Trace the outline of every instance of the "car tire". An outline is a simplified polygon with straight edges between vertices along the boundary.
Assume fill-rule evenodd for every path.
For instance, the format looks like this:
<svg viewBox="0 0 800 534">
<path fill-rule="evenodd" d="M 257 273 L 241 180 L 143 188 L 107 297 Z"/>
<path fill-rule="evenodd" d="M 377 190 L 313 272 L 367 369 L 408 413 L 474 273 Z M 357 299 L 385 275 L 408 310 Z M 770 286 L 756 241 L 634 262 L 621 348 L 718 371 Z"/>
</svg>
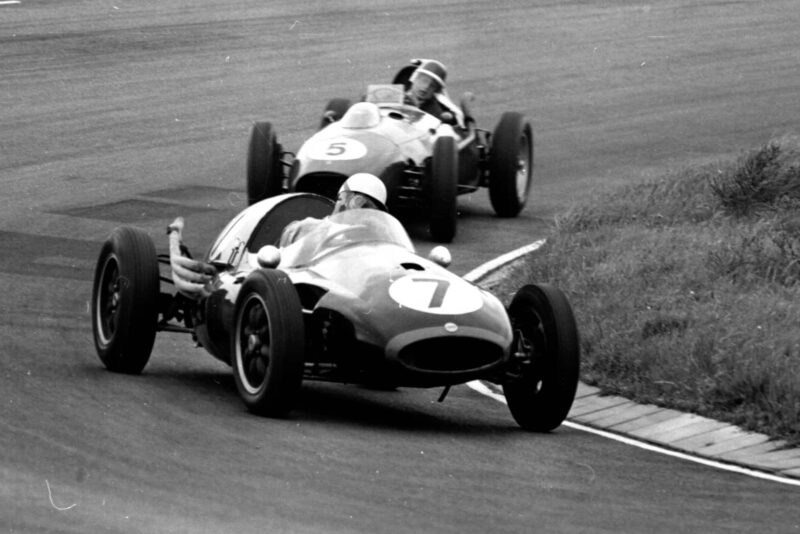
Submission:
<svg viewBox="0 0 800 534">
<path fill-rule="evenodd" d="M 91 307 L 94 343 L 100 360 L 110 371 L 132 374 L 138 374 L 143 370 L 149 360 L 154 343 L 157 327 L 160 284 L 157 253 L 152 240 L 146 232 L 137 228 L 121 227 L 115 230 L 103 245 L 96 265 L 93 284 Z"/>
<path fill-rule="evenodd" d="M 319 129 L 322 129 L 328 125 L 341 119 L 346 112 L 351 106 L 351 100 L 344 98 L 333 98 L 328 103 L 323 112 L 320 122 Z"/>
<path fill-rule="evenodd" d="M 247 184 L 248 206 L 257 202 L 284 192 L 284 178 L 283 165 L 281 161 L 281 149 L 270 122 L 254 122 L 251 132 L 247 158 Z"/>
<path fill-rule="evenodd" d="M 234 378 L 240 396 L 249 411 L 262 415 L 274 417 L 285 417 L 295 405 L 302 383 L 306 347 L 304 322 L 301 304 L 295 288 L 286 274 L 281 271 L 261 269 L 253 272 L 246 279 L 237 297 L 231 355 Z"/>
<path fill-rule="evenodd" d="M 454 238 L 456 233 L 457 217 L 458 158 L 455 138 L 446 136 L 436 139 L 433 149 L 430 170 L 430 186 L 429 190 L 430 200 L 430 209 L 429 230 L 433 240 L 439 242 L 451 242 Z"/>
<path fill-rule="evenodd" d="M 512 355 L 513 371 L 503 387 L 508 406 L 515 421 L 526 430 L 548 432 L 559 426 L 567 416 L 575 397 L 579 376 L 579 342 L 578 333 L 572 309 L 564 293 L 549 284 L 525 285 L 514 296 L 508 310 L 514 334 L 513 352 L 524 356 L 522 361 L 518 361 L 519 356 Z"/>
<path fill-rule="evenodd" d="M 532 181 L 533 167 L 533 134 L 531 125 L 522 114 L 515 112 L 506 112 L 501 117 L 492 136 L 489 166 L 489 194 L 491 203 L 497 215 L 501 217 L 516 217 L 524 207 L 527 201 Z"/>
</svg>

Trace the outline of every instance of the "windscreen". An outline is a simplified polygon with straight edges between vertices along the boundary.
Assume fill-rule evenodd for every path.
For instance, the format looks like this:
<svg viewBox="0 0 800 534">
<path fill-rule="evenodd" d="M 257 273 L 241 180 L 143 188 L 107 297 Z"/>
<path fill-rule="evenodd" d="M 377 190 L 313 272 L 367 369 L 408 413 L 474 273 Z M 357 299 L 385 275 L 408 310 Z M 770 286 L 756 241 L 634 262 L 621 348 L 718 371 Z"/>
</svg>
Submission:
<svg viewBox="0 0 800 534">
<path fill-rule="evenodd" d="M 414 253 L 413 244 L 399 221 L 387 213 L 373 209 L 354 209 L 337 213 L 321 220 L 315 227 L 295 242 L 282 250 L 282 265 L 288 267 L 306 265 L 333 251 L 356 244 L 373 243 L 389 243 L 398 245 Z"/>
</svg>

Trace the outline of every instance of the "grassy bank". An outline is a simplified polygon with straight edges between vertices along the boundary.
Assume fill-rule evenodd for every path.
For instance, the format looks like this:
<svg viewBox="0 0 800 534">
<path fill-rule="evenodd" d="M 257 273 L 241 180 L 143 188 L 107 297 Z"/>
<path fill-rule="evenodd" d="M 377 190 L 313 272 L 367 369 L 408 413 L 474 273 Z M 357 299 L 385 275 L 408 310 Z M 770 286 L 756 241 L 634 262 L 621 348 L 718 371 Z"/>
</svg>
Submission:
<svg viewBox="0 0 800 534">
<path fill-rule="evenodd" d="M 793 137 L 777 138 L 731 162 L 687 170 L 653 181 L 631 185 L 601 194 L 590 204 L 577 206 L 559 217 L 545 247 L 524 261 L 499 291 L 507 295 L 524 280 L 549 281 L 567 292 L 575 311 L 581 335 L 582 380 L 607 392 L 646 402 L 697 413 L 800 444 L 800 139 Z"/>
</svg>

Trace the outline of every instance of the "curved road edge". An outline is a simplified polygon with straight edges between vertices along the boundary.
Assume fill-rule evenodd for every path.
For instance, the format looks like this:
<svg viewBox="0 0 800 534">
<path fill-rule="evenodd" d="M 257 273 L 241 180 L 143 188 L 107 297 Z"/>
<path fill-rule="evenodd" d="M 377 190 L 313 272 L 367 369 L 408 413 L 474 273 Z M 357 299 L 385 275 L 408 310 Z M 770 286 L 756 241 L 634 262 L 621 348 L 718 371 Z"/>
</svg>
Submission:
<svg viewBox="0 0 800 534">
<path fill-rule="evenodd" d="M 737 473 L 800 487 L 800 448 L 787 448 L 784 441 L 772 439 L 766 435 L 747 431 L 733 425 L 696 415 L 648 404 L 639 404 L 622 397 L 602 394 L 598 388 L 580 383 L 572 408 L 564 425 L 649 450 Z M 477 284 L 502 275 L 505 268 L 515 261 L 538 250 L 546 241 L 541 239 L 489 261 L 464 275 L 464 279 Z M 501 388 L 488 382 L 474 381 L 467 384 L 475 391 L 505 403 Z"/>
</svg>

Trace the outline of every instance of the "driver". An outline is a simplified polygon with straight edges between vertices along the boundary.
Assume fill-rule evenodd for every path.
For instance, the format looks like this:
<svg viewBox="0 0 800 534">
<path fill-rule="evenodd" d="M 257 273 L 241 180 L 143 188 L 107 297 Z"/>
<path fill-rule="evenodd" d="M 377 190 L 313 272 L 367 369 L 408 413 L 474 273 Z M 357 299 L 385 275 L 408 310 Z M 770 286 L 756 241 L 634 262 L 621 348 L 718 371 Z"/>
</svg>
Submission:
<svg viewBox="0 0 800 534">
<path fill-rule="evenodd" d="M 358 173 L 353 175 L 344 182 L 340 188 L 337 195 L 337 199 L 332 213 L 336 213 L 350 209 L 365 208 L 377 209 L 383 211 L 387 211 L 386 205 L 387 193 L 386 188 L 382 181 L 374 175 L 367 173 Z"/>
<path fill-rule="evenodd" d="M 368 173 L 358 173 L 351 176 L 343 183 L 338 192 L 337 199 L 332 212 L 334 214 L 351 209 L 368 208 L 388 211 L 386 207 L 387 193 L 385 185 L 378 177 Z M 285 247 L 296 241 L 320 224 L 327 222 L 327 218 L 321 219 L 307 217 L 307 218 L 289 223 L 284 229 L 280 238 L 279 247 Z"/>
<path fill-rule="evenodd" d="M 429 59 L 422 61 L 409 78 L 410 85 L 405 96 L 406 103 L 417 107 L 421 110 L 438 118 L 443 122 L 463 127 L 463 114 L 447 95 L 445 82 L 447 75 L 446 67 L 440 61 Z"/>
</svg>

